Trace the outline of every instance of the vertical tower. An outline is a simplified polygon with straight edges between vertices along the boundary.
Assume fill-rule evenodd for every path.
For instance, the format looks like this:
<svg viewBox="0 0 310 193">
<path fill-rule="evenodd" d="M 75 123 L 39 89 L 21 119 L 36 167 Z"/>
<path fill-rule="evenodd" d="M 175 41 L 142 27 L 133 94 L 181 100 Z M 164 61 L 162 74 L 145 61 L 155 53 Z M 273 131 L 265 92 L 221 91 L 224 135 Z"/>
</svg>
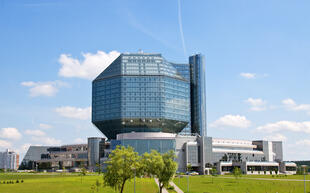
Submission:
<svg viewBox="0 0 310 193">
<path fill-rule="evenodd" d="M 95 168 L 97 163 L 100 163 L 100 156 L 99 158 L 100 150 L 100 142 L 103 141 L 104 141 L 104 139 L 100 137 L 91 137 L 89 138 L 88 139 L 88 166 L 91 168 Z"/>
<path fill-rule="evenodd" d="M 206 86 L 205 63 L 205 58 L 202 54 L 197 54 L 189 57 L 190 71 L 190 78 L 191 106 L 191 129 L 192 133 L 197 133 L 201 135 L 202 136 L 206 136 Z"/>
</svg>

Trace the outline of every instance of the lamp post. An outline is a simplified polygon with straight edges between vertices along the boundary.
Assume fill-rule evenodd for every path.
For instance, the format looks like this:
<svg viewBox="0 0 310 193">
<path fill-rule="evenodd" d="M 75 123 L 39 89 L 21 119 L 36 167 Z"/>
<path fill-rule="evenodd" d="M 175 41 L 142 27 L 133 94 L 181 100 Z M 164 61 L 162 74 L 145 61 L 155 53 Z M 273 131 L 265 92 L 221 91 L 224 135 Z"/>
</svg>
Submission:
<svg viewBox="0 0 310 193">
<path fill-rule="evenodd" d="M 304 176 L 304 193 L 306 193 L 306 169 L 307 165 L 303 165 L 301 166 L 304 170 L 303 172 Z"/>
<path fill-rule="evenodd" d="M 189 192 L 189 173 L 187 176 L 187 192 Z"/>
<path fill-rule="evenodd" d="M 136 193 L 136 168 L 133 168 L 134 172 L 134 193 Z"/>
</svg>

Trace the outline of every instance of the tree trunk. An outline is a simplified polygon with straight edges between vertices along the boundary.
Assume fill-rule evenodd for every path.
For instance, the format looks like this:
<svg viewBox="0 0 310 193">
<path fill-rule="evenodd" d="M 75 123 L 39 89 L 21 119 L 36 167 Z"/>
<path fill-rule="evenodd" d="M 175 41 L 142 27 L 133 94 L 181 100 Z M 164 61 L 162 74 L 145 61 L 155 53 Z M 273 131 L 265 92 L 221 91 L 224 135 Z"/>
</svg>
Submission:
<svg viewBox="0 0 310 193">
<path fill-rule="evenodd" d="M 122 184 L 121 190 L 120 193 L 123 193 L 124 187 L 126 180 L 124 180 Z"/>
<path fill-rule="evenodd" d="M 164 185 L 160 185 L 159 188 L 160 186 L 160 193 L 162 193 L 162 189 Z"/>
</svg>

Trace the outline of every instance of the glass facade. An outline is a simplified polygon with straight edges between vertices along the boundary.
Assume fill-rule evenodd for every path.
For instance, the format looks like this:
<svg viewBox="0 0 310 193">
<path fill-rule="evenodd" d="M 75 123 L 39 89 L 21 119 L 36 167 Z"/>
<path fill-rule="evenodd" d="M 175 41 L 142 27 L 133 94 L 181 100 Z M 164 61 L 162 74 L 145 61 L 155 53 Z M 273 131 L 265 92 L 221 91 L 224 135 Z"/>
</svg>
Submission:
<svg viewBox="0 0 310 193">
<path fill-rule="evenodd" d="M 133 147 L 135 151 L 139 153 L 141 155 L 145 153 L 146 152 L 151 152 L 151 150 L 155 150 L 162 154 L 163 153 L 165 153 L 171 150 L 175 152 L 175 148 L 176 144 L 175 139 L 124 139 L 122 140 L 112 140 L 111 143 L 111 148 L 114 149 L 118 146 L 116 145 L 121 145 L 126 147 L 129 146 Z"/>
<path fill-rule="evenodd" d="M 202 136 L 206 136 L 206 87 L 205 64 L 205 59 L 203 55 L 199 54 L 195 55 L 194 55 L 189 58 L 190 70 L 190 81 L 191 87 L 190 85 L 191 101 L 191 127 L 192 133 L 197 133 L 201 135 Z"/>
<path fill-rule="evenodd" d="M 171 63 L 167 62 L 160 54 L 122 54 L 104 71 L 93 81 L 92 121 L 97 127 L 103 133 L 110 139 L 115 139 L 118 133 L 137 132 L 161 132 L 179 133 L 187 126 L 190 121 L 190 99 L 189 68 L 185 66 L 184 70 L 180 70 Z"/>
<path fill-rule="evenodd" d="M 98 162 L 99 164 L 100 147 L 100 142 L 105 140 L 103 138 L 95 137 L 90 137 L 92 138 L 88 138 L 88 146 L 87 150 L 88 150 L 86 158 L 88 158 L 88 165 L 91 167 L 95 167 Z"/>
<path fill-rule="evenodd" d="M 180 74 L 182 76 L 187 80 L 188 80 L 189 88 L 190 86 L 190 65 L 188 64 L 176 64 L 174 63 L 173 65 L 177 70 Z M 183 129 L 181 133 L 184 134 L 190 134 L 191 132 L 191 119 L 189 116 L 189 122 L 187 126 Z M 188 92 L 188 96 L 190 99 L 190 92 Z"/>
</svg>

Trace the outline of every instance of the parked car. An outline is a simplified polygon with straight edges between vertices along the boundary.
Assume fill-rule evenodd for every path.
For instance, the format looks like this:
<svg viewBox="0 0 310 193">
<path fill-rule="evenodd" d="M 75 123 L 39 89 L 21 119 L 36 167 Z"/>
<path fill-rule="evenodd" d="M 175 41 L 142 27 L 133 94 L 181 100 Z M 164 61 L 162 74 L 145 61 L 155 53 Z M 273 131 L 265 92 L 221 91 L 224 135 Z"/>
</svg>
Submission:
<svg viewBox="0 0 310 193">
<path fill-rule="evenodd" d="M 199 173 L 194 171 L 195 172 L 191 172 L 188 174 L 193 176 L 194 175 L 199 175 Z"/>
</svg>

